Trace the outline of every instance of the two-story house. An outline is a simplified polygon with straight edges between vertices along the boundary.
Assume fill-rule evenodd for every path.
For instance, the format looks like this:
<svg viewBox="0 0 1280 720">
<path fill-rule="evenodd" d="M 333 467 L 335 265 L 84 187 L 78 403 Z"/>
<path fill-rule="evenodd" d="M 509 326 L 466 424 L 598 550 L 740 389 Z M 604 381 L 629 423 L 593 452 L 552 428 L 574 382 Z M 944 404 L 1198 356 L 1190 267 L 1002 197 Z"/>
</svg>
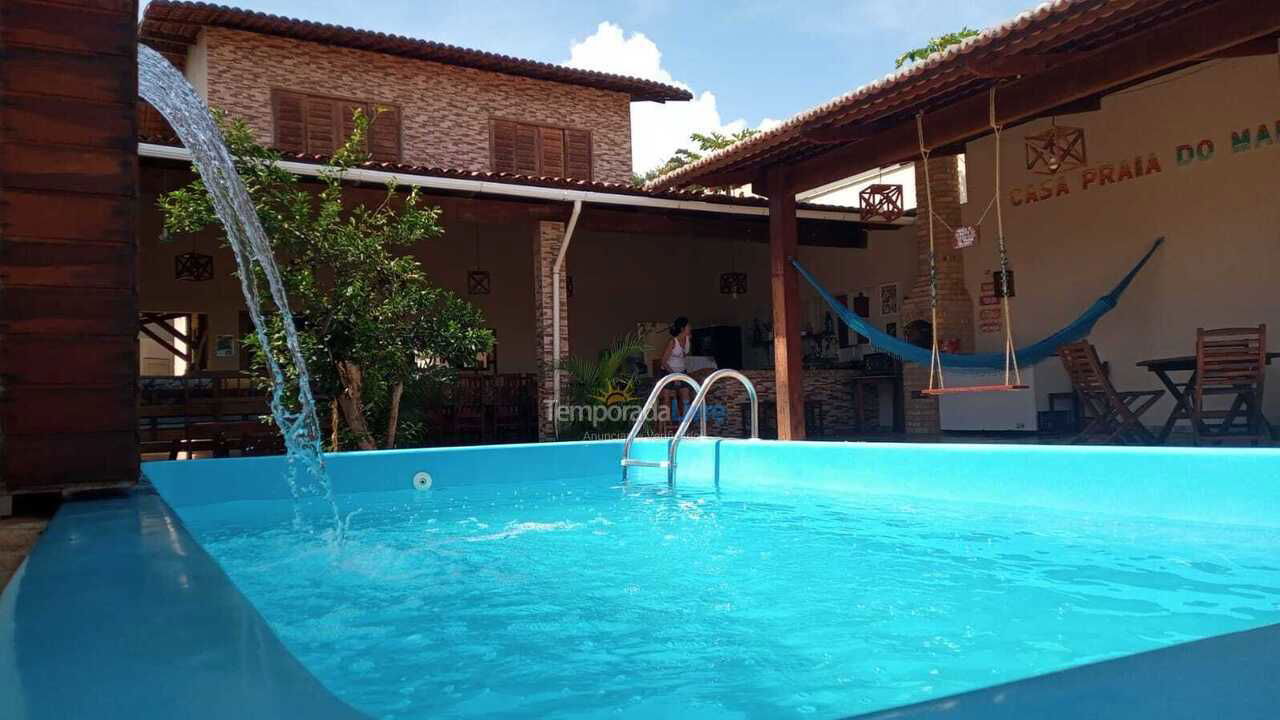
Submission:
<svg viewBox="0 0 1280 720">
<path fill-rule="evenodd" d="M 211 107 L 245 121 L 261 141 L 283 152 L 297 173 L 314 175 L 348 131 L 355 108 L 377 113 L 368 140 L 370 161 L 352 181 L 352 196 L 375 198 L 375 191 L 359 186 L 388 181 L 417 186 L 442 213 L 445 237 L 414 250 L 434 283 L 465 296 L 483 310 L 498 339 L 496 353 L 485 360 L 487 372 L 536 375 L 540 407 L 558 394 L 552 359 L 573 351 L 590 357 L 624 333 L 668 324 L 674 316 L 689 315 L 698 327 L 736 328 L 737 364 L 766 366 L 770 355 L 754 334 L 769 318 L 766 200 L 759 198 L 643 190 L 632 185 L 630 104 L 689 100 L 688 91 L 652 81 L 572 68 L 414 39 L 201 3 L 154 0 L 144 11 L 139 39 L 171 59 Z M 249 329 L 231 256 L 213 237 L 163 239 L 154 196 L 188 181 L 187 156 L 157 113 L 144 104 L 140 121 L 143 202 L 140 223 L 141 362 L 143 375 L 181 374 L 189 368 L 219 371 L 246 367 L 239 339 Z M 877 281 L 857 259 L 871 240 L 901 256 L 895 266 L 907 272 L 915 251 L 910 239 L 897 242 L 897 225 L 863 225 L 855 209 L 801 204 L 801 243 L 835 287 L 873 287 Z M 212 276 L 195 280 L 174 270 L 177 255 L 212 257 Z M 723 282 L 726 274 L 743 275 L 745 286 Z M 815 301 L 812 323 L 821 329 L 823 318 Z"/>
</svg>

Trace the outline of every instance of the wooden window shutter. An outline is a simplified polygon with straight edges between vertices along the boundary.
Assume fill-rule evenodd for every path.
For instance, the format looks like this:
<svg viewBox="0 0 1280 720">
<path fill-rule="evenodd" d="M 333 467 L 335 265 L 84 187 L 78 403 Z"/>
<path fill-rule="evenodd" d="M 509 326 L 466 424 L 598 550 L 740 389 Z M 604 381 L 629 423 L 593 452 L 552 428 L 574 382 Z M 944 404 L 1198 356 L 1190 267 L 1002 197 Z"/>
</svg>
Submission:
<svg viewBox="0 0 1280 720">
<path fill-rule="evenodd" d="M 303 107 L 304 97 L 298 94 L 275 90 L 272 95 L 273 106 L 274 146 L 280 151 L 294 153 L 303 153 L 307 152 L 306 137 L 306 130 Z"/>
<path fill-rule="evenodd" d="M 491 125 L 491 139 L 492 171 L 498 173 L 515 173 L 515 148 L 516 122 L 504 120 L 492 120 Z"/>
<path fill-rule="evenodd" d="M 565 160 L 564 131 L 558 128 L 539 127 L 540 174 L 545 176 L 560 177 L 565 177 Z"/>
<path fill-rule="evenodd" d="M 371 159 L 382 162 L 399 162 L 401 158 L 401 122 L 399 108 L 392 106 L 374 104 L 370 110 L 371 123 L 369 128 L 368 143 L 368 149 Z"/>
<path fill-rule="evenodd" d="M 338 145 L 338 136 L 341 126 L 338 116 L 338 103 L 332 99 L 307 96 L 304 100 L 307 154 L 331 155 Z"/>
<path fill-rule="evenodd" d="M 564 132 L 565 142 L 565 175 L 571 178 L 590 181 L 592 177 L 592 140 L 590 131 L 569 129 Z"/>
<path fill-rule="evenodd" d="M 338 119 L 340 124 L 340 134 L 334 148 L 343 143 L 355 132 L 355 111 L 359 110 L 368 116 L 370 111 L 364 104 L 346 101 L 337 102 Z M 368 139 L 366 135 L 365 149 L 368 145 Z"/>
<path fill-rule="evenodd" d="M 538 130 L 535 126 L 522 124 L 516 124 L 514 150 L 515 162 L 515 173 L 534 176 L 539 175 Z"/>
</svg>

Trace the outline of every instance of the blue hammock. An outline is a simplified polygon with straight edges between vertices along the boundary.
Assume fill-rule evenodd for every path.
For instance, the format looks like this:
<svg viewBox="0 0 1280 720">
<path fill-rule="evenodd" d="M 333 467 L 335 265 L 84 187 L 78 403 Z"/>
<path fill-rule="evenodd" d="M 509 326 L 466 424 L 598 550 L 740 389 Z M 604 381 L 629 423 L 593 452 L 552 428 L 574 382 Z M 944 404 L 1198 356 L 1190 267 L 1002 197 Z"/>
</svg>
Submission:
<svg viewBox="0 0 1280 720">
<path fill-rule="evenodd" d="M 1122 294 L 1164 241 L 1163 237 L 1157 239 L 1151 248 L 1111 291 L 1096 301 L 1072 323 L 1043 339 L 1016 351 L 1017 362 L 1023 366 L 1030 366 L 1055 355 L 1058 347 L 1087 337 L 1095 325 L 1106 313 L 1115 308 Z M 837 301 L 798 261 L 793 259 L 793 265 L 844 322 L 857 332 L 866 337 L 874 347 L 914 364 L 930 365 L 931 349 L 914 345 L 880 330 Z M 941 353 L 942 367 L 949 369 L 1004 369 L 1006 360 L 1003 352 L 959 354 Z"/>
</svg>

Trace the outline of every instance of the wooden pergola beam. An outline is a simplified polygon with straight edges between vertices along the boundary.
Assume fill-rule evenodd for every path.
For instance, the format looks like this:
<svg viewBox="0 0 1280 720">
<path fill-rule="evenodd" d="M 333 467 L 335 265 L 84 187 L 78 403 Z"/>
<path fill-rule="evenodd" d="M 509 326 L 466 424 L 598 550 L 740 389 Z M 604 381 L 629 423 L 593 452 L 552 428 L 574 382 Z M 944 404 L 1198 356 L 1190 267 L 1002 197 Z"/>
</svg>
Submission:
<svg viewBox="0 0 1280 720">
<path fill-rule="evenodd" d="M 655 234 L 679 237 L 692 235 L 702 238 L 715 238 L 762 243 L 769 242 L 768 216 L 713 218 L 686 213 L 620 210 L 591 206 L 584 209 L 578 221 L 578 228 L 583 231 Z M 798 224 L 798 240 L 801 245 L 812 246 L 863 249 L 867 247 L 867 228 L 859 223 L 816 219 L 799 219 Z"/>
<path fill-rule="evenodd" d="M 769 219 L 771 282 L 773 317 L 777 425 L 779 440 L 805 440 L 805 426 L 800 309 L 797 272 L 791 262 L 797 253 L 798 237 L 795 196 L 785 167 L 772 168 L 767 182 L 771 190 Z"/>
<path fill-rule="evenodd" d="M 1208 58 L 1259 38 L 1271 36 L 1280 30 L 1280 2 L 1258 3 L 1254 0 L 1224 0 L 1121 41 L 1079 59 L 1003 85 L 997 90 L 997 121 L 1007 125 L 1063 105 L 1165 71 L 1192 60 Z M 913 156 L 919 152 L 915 120 L 901 123 L 870 139 L 848 145 L 791 165 L 793 187 L 802 192 L 871 168 Z M 936 148 L 983 134 L 989 130 L 988 97 L 986 92 L 963 99 L 924 116 L 925 145 Z"/>
<path fill-rule="evenodd" d="M 151 329 L 148 325 L 142 324 L 139 328 L 142 333 L 146 335 L 158 344 L 175 356 L 188 363 L 191 363 L 191 354 L 180 350 L 164 338 Z"/>
</svg>

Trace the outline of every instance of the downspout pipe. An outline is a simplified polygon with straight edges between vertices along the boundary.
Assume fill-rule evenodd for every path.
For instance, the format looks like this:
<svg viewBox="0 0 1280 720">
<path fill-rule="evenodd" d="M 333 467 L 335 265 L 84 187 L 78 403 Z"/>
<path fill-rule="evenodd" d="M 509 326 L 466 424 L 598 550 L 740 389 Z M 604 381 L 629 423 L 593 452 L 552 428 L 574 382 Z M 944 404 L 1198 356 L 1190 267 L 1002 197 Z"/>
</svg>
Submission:
<svg viewBox="0 0 1280 720">
<path fill-rule="evenodd" d="M 582 208 L 582 199 L 574 199 L 569 221 L 553 267 L 552 276 L 553 287 L 552 292 L 552 308 L 553 316 L 552 327 L 553 335 L 552 344 L 553 356 L 552 397 L 553 401 L 551 409 L 553 424 L 558 414 L 560 403 L 560 372 L 559 365 L 561 361 L 561 282 L 564 264 Z M 555 431 L 558 438 L 558 422 Z"/>
</svg>

